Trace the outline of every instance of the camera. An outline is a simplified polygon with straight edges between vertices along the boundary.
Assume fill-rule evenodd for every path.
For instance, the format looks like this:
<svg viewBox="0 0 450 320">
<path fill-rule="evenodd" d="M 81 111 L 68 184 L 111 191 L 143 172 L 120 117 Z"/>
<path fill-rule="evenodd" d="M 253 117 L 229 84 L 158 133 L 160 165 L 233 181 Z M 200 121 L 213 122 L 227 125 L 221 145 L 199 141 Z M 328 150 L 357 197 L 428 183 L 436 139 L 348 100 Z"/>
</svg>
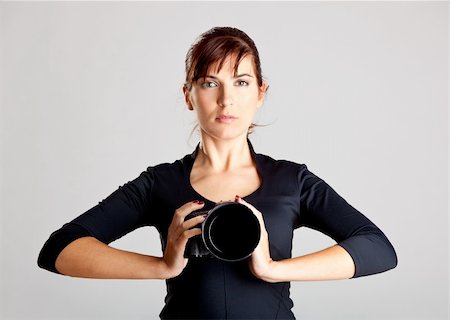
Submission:
<svg viewBox="0 0 450 320">
<path fill-rule="evenodd" d="M 243 204 L 229 201 L 216 204 L 212 209 L 192 212 L 186 216 L 185 221 L 200 215 L 206 215 L 205 220 L 200 224 L 196 226 L 202 229 L 201 235 L 193 237 L 188 241 L 184 255 L 186 258 L 193 257 L 197 257 L 212 256 L 225 261 L 239 261 L 249 257 L 259 243 L 261 233 L 260 226 L 258 219 L 248 207 Z"/>
</svg>

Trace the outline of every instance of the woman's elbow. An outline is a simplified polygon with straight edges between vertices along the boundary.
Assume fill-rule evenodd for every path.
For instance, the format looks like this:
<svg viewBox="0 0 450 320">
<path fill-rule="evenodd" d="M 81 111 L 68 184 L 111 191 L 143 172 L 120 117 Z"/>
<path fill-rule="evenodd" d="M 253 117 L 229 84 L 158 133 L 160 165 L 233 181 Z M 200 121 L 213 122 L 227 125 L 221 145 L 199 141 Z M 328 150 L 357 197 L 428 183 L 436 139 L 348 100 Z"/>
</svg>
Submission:
<svg viewBox="0 0 450 320">
<path fill-rule="evenodd" d="M 398 257 L 396 251 L 390 242 L 389 245 L 387 249 L 386 250 L 386 271 L 389 270 L 396 268 L 396 267 L 398 264 Z"/>
<path fill-rule="evenodd" d="M 373 236 L 378 240 L 375 241 L 379 244 L 376 245 L 377 248 L 373 251 L 377 256 L 378 263 L 375 263 L 376 267 L 375 268 L 379 270 L 374 270 L 373 273 L 379 273 L 387 271 L 395 268 L 398 264 L 398 259 L 396 251 L 391 243 L 388 239 L 384 234 L 377 234 Z"/>
<path fill-rule="evenodd" d="M 382 232 L 377 231 L 369 233 L 361 234 L 354 236 L 343 241 L 340 244 L 346 248 L 352 256 L 356 267 L 356 271 L 354 277 L 358 277 L 381 273 L 397 267 L 398 261 L 396 251 L 390 242 Z"/>
</svg>

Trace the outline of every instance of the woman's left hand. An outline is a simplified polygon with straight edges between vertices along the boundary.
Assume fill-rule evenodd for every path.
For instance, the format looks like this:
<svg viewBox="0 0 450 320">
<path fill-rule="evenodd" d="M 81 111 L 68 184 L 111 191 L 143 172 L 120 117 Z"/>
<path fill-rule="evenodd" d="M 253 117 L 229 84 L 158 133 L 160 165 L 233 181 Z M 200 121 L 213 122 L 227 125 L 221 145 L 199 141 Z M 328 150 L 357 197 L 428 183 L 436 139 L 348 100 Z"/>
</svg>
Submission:
<svg viewBox="0 0 450 320">
<path fill-rule="evenodd" d="M 260 241 L 252 254 L 249 259 L 249 266 L 251 271 L 256 277 L 266 281 L 270 279 L 270 273 L 273 266 L 275 262 L 271 259 L 269 247 L 268 233 L 265 227 L 264 220 L 261 212 L 254 207 L 254 206 L 238 196 L 236 196 L 235 201 L 245 205 L 252 210 L 252 211 L 258 219 L 259 223 L 260 223 L 261 233 Z"/>
</svg>

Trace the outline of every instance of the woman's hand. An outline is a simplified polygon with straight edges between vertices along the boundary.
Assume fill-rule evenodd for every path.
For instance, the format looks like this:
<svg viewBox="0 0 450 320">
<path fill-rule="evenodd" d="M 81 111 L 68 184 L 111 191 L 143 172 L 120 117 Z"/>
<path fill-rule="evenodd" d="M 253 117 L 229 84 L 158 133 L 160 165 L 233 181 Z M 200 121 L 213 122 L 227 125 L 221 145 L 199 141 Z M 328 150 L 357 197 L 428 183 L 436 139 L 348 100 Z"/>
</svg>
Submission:
<svg viewBox="0 0 450 320">
<path fill-rule="evenodd" d="M 269 276 L 275 262 L 271 259 L 269 247 L 268 233 L 265 227 L 264 220 L 261 212 L 255 208 L 255 207 L 238 196 L 236 196 L 235 201 L 245 205 L 252 210 L 252 211 L 258 219 L 259 223 L 260 223 L 261 233 L 260 241 L 252 254 L 249 260 L 249 266 L 251 271 L 256 277 L 266 281 L 271 278 Z"/>
<path fill-rule="evenodd" d="M 167 278 L 172 278 L 178 276 L 186 266 L 188 259 L 184 258 L 184 254 L 187 242 L 192 237 L 201 234 L 201 228 L 192 228 L 205 220 L 205 217 L 201 215 L 185 221 L 185 217 L 190 213 L 203 207 L 205 202 L 199 201 L 193 201 L 185 204 L 176 210 L 168 230 L 167 243 L 163 257 L 163 261 L 166 267 L 167 274 Z"/>
</svg>

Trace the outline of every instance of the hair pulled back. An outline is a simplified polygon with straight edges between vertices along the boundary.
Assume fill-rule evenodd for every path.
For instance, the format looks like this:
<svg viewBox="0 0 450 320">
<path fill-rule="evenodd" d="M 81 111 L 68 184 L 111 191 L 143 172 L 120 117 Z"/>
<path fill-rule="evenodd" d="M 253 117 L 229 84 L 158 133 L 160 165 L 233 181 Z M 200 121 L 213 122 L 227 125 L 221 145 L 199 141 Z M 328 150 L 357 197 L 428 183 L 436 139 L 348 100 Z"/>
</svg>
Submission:
<svg viewBox="0 0 450 320">
<path fill-rule="evenodd" d="M 214 27 L 200 35 L 188 50 L 185 61 L 186 73 L 185 85 L 187 90 L 191 89 L 193 83 L 207 75 L 208 70 L 212 65 L 217 63 L 217 72 L 221 69 L 226 58 L 231 56 L 235 57 L 234 66 L 234 71 L 236 75 L 239 64 L 244 57 L 248 56 L 252 56 L 258 86 L 261 87 L 263 82 L 261 71 L 260 60 L 258 51 L 254 42 L 246 33 L 236 28 L 230 27 Z"/>
</svg>

